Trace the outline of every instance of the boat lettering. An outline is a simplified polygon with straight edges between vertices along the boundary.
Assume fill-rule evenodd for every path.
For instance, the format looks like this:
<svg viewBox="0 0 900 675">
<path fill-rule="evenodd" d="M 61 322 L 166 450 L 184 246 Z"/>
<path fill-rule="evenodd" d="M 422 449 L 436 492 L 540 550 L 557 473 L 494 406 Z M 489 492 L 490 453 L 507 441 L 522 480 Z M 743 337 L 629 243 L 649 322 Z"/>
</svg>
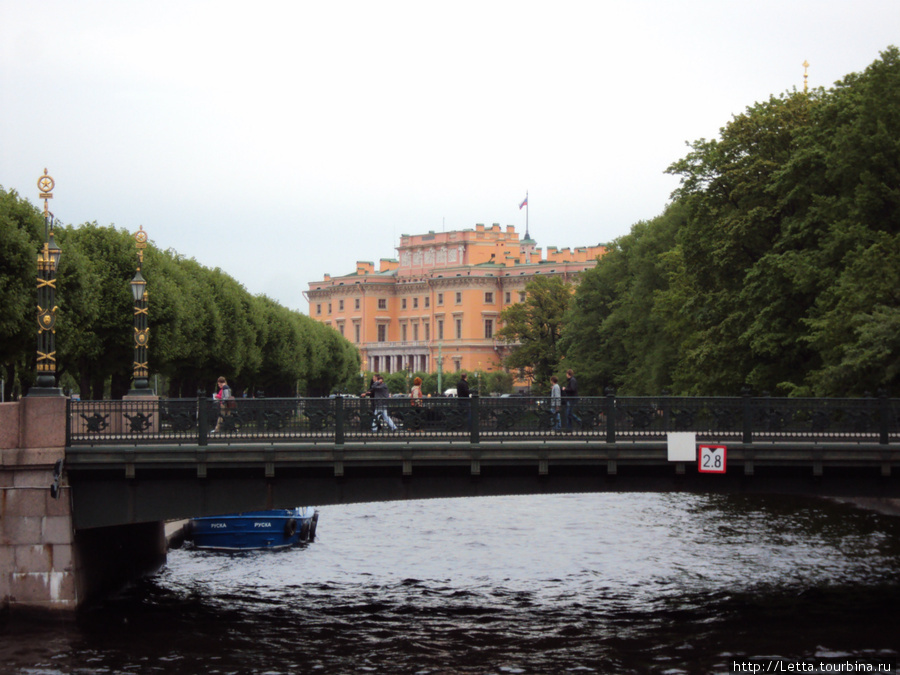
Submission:
<svg viewBox="0 0 900 675">
<path fill-rule="evenodd" d="M 254 525 L 255 528 L 271 528 L 272 526 L 271 522 L 255 522 Z"/>
<path fill-rule="evenodd" d="M 221 529 L 223 529 L 227 527 L 226 523 L 210 523 L 210 527 L 216 529 L 216 528 Z"/>
</svg>

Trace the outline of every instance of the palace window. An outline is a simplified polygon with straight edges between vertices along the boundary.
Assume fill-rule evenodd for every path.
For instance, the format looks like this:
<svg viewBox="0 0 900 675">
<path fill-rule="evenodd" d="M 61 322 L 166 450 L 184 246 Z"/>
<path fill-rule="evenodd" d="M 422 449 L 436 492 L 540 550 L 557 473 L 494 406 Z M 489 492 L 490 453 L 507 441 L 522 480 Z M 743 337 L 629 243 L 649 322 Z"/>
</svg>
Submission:
<svg viewBox="0 0 900 675">
<path fill-rule="evenodd" d="M 458 317 L 455 321 L 456 333 L 456 339 L 462 339 L 462 319 Z"/>
<path fill-rule="evenodd" d="M 424 329 L 424 340 L 426 341 L 430 341 L 430 324 L 426 321 L 423 325 Z"/>
<path fill-rule="evenodd" d="M 443 306 L 443 293 L 438 293 L 437 296 L 437 305 L 441 306 L 442 304 Z"/>
<path fill-rule="evenodd" d="M 378 309 L 380 310 L 384 309 L 387 309 L 387 299 L 381 298 L 382 299 L 378 299 Z"/>
<path fill-rule="evenodd" d="M 359 310 L 360 308 L 360 300 L 361 299 L 357 298 L 355 300 L 355 310 Z"/>
<path fill-rule="evenodd" d="M 407 308 L 407 300 L 406 298 L 402 298 L 401 301 L 401 310 L 406 310 Z"/>
<path fill-rule="evenodd" d="M 442 319 L 438 319 L 437 322 L 437 340 L 444 340 L 444 323 Z"/>
<path fill-rule="evenodd" d="M 413 301 L 413 306 L 412 304 L 413 309 L 418 309 L 419 301 L 418 297 L 416 297 L 412 299 Z"/>
<path fill-rule="evenodd" d="M 419 327 L 418 323 L 414 323 L 412 327 L 413 329 L 413 341 L 418 341 L 419 339 Z"/>
<path fill-rule="evenodd" d="M 355 338 L 355 343 L 359 344 L 360 342 L 361 333 L 360 332 L 360 328 L 361 328 L 359 324 L 355 324 L 354 326 Z"/>
<path fill-rule="evenodd" d="M 322 311 L 322 306 L 320 303 L 316 305 L 316 313 L 317 315 L 321 315 Z"/>
<path fill-rule="evenodd" d="M 405 342 L 407 339 L 407 324 L 402 322 L 401 327 L 401 341 Z"/>
<path fill-rule="evenodd" d="M 387 339 L 387 324 L 379 324 L 377 328 L 377 342 L 385 342 Z"/>
<path fill-rule="evenodd" d="M 425 308 L 429 308 L 430 306 L 430 296 L 425 296 L 424 299 L 424 306 Z"/>
<path fill-rule="evenodd" d="M 455 302 L 458 306 L 458 304 L 462 304 L 462 292 L 456 292 L 455 297 Z"/>
<path fill-rule="evenodd" d="M 339 311 L 344 311 L 344 300 L 339 300 Z"/>
<path fill-rule="evenodd" d="M 485 292 L 484 295 L 484 303 L 487 304 L 493 304 L 494 302 L 494 296 L 493 292 Z"/>
<path fill-rule="evenodd" d="M 505 292 L 505 296 L 504 300 L 505 304 L 510 304 L 511 302 L 511 293 L 509 292 Z"/>
<path fill-rule="evenodd" d="M 484 324 L 484 339 L 491 339 L 493 336 L 493 327 L 494 329 L 493 319 L 485 319 Z"/>
</svg>

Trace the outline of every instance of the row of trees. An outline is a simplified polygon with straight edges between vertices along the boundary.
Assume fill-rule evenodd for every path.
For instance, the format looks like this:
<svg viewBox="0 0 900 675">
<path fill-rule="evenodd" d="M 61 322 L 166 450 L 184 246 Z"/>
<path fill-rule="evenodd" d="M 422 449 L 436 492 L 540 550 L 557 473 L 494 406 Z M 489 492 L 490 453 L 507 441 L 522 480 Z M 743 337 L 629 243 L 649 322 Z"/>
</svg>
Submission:
<svg viewBox="0 0 900 675">
<path fill-rule="evenodd" d="M 608 385 L 630 394 L 726 395 L 738 393 L 744 386 L 778 395 L 857 395 L 900 386 L 900 52 L 891 46 L 865 72 L 849 75 L 829 90 L 788 93 L 751 106 L 721 129 L 719 139 L 694 141 L 687 155 L 667 169 L 682 180 L 671 204 L 658 218 L 636 224 L 629 234 L 614 241 L 594 269 L 585 273 L 573 294 L 544 279 L 530 288 L 528 302 L 505 312 L 503 335 L 522 344 L 507 361 L 513 368 L 527 363 L 541 384 L 550 373 L 575 368 L 583 392 L 598 394 Z"/>
<path fill-rule="evenodd" d="M 145 249 L 142 273 L 147 280 L 150 305 L 149 361 L 151 373 L 162 377 L 168 396 L 196 396 L 198 391 L 211 391 L 218 376 L 225 375 L 236 390 L 263 391 L 268 395 L 322 395 L 359 379 L 360 357 L 355 347 L 331 329 L 264 296 L 251 296 L 239 283 L 219 269 L 209 269 L 170 250 L 162 251 L 151 244 Z M 134 238 L 124 230 L 90 223 L 54 229 L 55 240 L 63 251 L 57 282 L 58 319 L 56 333 L 57 360 L 61 383 L 78 390 L 83 398 L 121 397 L 130 388 L 133 369 L 133 302 L 129 285 L 138 263 Z M 34 380 L 36 354 L 35 259 L 44 239 L 44 221 L 39 211 L 12 191 L 0 190 L 0 356 L 8 399 L 14 388 L 25 393 Z"/>
</svg>

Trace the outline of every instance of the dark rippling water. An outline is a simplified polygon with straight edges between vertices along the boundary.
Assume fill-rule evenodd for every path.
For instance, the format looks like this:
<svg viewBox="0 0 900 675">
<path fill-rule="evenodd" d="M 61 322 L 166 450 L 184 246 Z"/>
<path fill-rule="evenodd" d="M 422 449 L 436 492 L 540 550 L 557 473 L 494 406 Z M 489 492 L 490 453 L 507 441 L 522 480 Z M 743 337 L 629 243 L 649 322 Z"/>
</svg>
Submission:
<svg viewBox="0 0 900 675">
<path fill-rule="evenodd" d="M 184 549 L 170 552 L 168 566 L 157 575 L 63 625 L 8 624 L 0 629 L 0 667 L 14 673 L 324 673 L 508 674 L 527 673 L 727 673 L 754 657 L 895 663 L 900 662 L 900 519 L 821 501 L 785 498 L 664 494 L 598 494 L 420 501 L 321 508 L 317 542 L 287 551 L 221 555 Z"/>
</svg>

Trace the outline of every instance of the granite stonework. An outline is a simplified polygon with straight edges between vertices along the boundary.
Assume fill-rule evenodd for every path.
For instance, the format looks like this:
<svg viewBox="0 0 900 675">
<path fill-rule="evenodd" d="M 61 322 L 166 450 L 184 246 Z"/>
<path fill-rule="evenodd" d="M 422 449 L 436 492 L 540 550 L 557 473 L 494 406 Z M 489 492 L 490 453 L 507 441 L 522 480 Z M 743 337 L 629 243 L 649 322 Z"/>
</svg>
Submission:
<svg viewBox="0 0 900 675">
<path fill-rule="evenodd" d="M 68 488 L 63 485 L 57 500 L 50 493 L 55 462 L 65 455 L 65 397 L 26 397 L 18 402 L 0 404 L 0 607 L 58 610 L 75 609 L 80 600 L 74 556 L 74 535 Z"/>
<path fill-rule="evenodd" d="M 0 610 L 45 610 L 60 616 L 76 609 L 91 598 L 158 569 L 166 560 L 166 543 L 163 523 L 151 522 L 80 531 L 74 531 L 70 490 L 63 474 L 57 499 L 51 495 L 55 464 L 65 456 L 66 399 L 62 396 L 23 398 L 20 402 L 0 404 Z"/>
</svg>

